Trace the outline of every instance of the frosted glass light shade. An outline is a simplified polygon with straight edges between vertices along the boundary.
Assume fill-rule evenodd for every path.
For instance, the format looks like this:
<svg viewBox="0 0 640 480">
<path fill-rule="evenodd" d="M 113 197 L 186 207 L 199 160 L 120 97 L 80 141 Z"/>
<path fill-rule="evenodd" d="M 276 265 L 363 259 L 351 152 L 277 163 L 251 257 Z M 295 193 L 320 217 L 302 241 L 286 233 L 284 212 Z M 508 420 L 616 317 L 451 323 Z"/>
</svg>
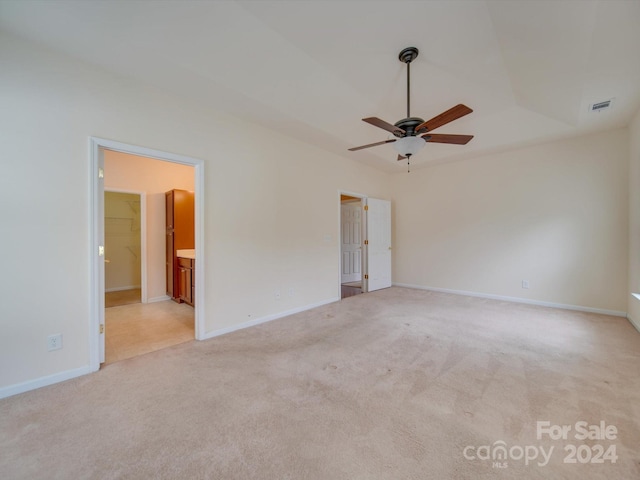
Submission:
<svg viewBox="0 0 640 480">
<path fill-rule="evenodd" d="M 409 136 L 398 139 L 393 145 L 394 149 L 401 155 L 406 157 L 407 156 L 413 155 L 421 150 L 424 146 L 426 142 L 421 137 L 413 136 Z"/>
</svg>

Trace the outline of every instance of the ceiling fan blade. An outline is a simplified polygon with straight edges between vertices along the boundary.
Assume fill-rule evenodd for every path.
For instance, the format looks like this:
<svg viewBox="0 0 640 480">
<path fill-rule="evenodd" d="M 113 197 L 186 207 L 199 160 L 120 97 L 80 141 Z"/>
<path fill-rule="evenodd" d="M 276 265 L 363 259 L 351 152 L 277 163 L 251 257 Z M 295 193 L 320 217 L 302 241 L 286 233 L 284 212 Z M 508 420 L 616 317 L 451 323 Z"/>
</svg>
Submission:
<svg viewBox="0 0 640 480">
<path fill-rule="evenodd" d="M 474 136 L 472 135 L 466 135 L 444 134 L 429 134 L 429 133 L 422 136 L 422 137 L 426 142 L 435 143 L 442 143 L 464 145 L 468 143 Z"/>
<path fill-rule="evenodd" d="M 459 104 L 429 120 L 426 121 L 416 127 L 414 131 L 421 133 L 420 130 L 426 128 L 428 132 L 440 127 L 472 112 L 473 110 L 463 104 Z"/>
<path fill-rule="evenodd" d="M 357 147 L 350 148 L 347 150 L 351 151 L 355 151 L 371 147 L 395 142 L 397 140 L 393 139 L 389 139 L 389 140 L 382 141 Z"/>
<path fill-rule="evenodd" d="M 396 126 L 388 123 L 383 120 L 375 117 L 362 118 L 363 121 L 387 131 L 397 136 L 407 133 L 403 129 Z"/>
<path fill-rule="evenodd" d="M 398 153 L 397 161 L 400 161 L 405 159 L 408 157 L 403 156 L 399 154 Z"/>
</svg>

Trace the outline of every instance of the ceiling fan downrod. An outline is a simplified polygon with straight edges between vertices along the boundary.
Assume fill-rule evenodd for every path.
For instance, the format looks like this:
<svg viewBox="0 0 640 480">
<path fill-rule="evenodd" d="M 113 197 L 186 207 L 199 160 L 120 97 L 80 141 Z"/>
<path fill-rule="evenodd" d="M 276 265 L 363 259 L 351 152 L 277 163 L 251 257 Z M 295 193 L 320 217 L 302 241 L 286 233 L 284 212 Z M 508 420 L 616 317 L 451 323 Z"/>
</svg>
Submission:
<svg viewBox="0 0 640 480">
<path fill-rule="evenodd" d="M 410 116 L 410 63 L 411 62 L 407 63 L 407 118 L 411 117 Z"/>
<path fill-rule="evenodd" d="M 407 64 L 407 118 L 410 118 L 410 65 L 413 60 L 418 57 L 419 51 L 416 47 L 407 47 L 400 52 L 399 56 L 399 60 Z"/>
</svg>

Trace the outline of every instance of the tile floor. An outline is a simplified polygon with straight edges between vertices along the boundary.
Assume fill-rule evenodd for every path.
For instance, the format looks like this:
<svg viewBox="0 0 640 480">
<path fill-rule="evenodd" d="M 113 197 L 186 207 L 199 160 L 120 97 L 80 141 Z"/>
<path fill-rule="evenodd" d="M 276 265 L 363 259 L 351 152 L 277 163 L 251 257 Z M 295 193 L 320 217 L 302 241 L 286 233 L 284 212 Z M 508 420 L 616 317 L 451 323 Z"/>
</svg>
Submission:
<svg viewBox="0 0 640 480">
<path fill-rule="evenodd" d="M 105 293 L 105 307 L 108 308 L 116 306 L 137 303 L 141 303 L 141 288 L 132 289 L 109 292 Z"/>
<path fill-rule="evenodd" d="M 108 364 L 161 349 L 169 346 L 195 340 L 195 311 L 193 307 L 168 300 L 166 301 L 145 304 L 139 303 L 105 308 L 105 363 Z"/>
<path fill-rule="evenodd" d="M 356 282 L 352 282 L 346 283 L 341 284 L 341 297 L 342 299 L 363 293 L 362 290 L 362 285 L 360 280 Z"/>
</svg>

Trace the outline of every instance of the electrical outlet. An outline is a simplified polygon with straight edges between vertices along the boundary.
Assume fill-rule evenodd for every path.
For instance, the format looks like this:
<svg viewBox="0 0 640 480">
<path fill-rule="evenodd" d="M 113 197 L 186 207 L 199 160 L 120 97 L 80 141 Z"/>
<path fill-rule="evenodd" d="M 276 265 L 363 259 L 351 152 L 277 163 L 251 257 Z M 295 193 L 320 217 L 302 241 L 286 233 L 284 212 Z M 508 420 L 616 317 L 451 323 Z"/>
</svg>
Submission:
<svg viewBox="0 0 640 480">
<path fill-rule="evenodd" d="M 281 296 L 281 292 L 279 290 L 274 293 L 274 297 L 276 300 L 280 300 Z"/>
<path fill-rule="evenodd" d="M 55 334 L 47 337 L 47 343 L 48 351 L 50 351 L 57 350 L 62 348 L 62 334 Z"/>
<path fill-rule="evenodd" d="M 522 288 L 525 289 L 529 289 L 529 281 L 527 280 L 522 280 Z"/>
</svg>

